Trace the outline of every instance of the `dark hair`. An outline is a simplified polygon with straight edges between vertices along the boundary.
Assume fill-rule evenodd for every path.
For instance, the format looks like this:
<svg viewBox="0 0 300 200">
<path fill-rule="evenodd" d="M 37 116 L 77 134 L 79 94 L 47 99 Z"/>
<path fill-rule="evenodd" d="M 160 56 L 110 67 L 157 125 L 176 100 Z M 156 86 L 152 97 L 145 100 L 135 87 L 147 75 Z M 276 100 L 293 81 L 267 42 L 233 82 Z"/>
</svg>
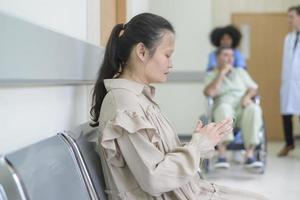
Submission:
<svg viewBox="0 0 300 200">
<path fill-rule="evenodd" d="M 236 27 L 232 25 L 227 25 L 229 26 L 221 27 L 220 27 L 213 29 L 210 35 L 210 39 L 212 44 L 216 47 L 220 47 L 220 43 L 223 36 L 227 34 L 232 38 L 232 48 L 236 48 L 239 44 L 241 37 L 242 36 L 240 32 Z"/>
<path fill-rule="evenodd" d="M 98 120 L 99 118 L 101 106 L 104 98 L 107 93 L 107 91 L 104 85 L 104 79 L 110 79 L 119 74 L 125 67 L 130 55 L 131 51 L 135 45 L 139 43 L 143 43 L 147 49 L 149 49 L 151 57 L 154 54 L 158 44 L 164 35 L 164 31 L 169 31 L 175 33 L 173 26 L 167 20 L 160 16 L 154 14 L 148 13 L 142 13 L 134 17 L 126 24 L 117 24 L 113 29 L 110 35 L 109 39 L 107 43 L 103 63 L 102 61 L 101 67 L 98 73 L 98 77 L 93 90 L 92 101 L 92 106 L 90 112 L 91 117 L 94 123 L 92 126 L 98 126 L 99 124 Z"/>
<path fill-rule="evenodd" d="M 289 8 L 288 7 L 288 12 L 294 11 L 298 14 L 296 15 L 300 15 L 300 5 L 296 6 L 293 6 Z"/>
<path fill-rule="evenodd" d="M 223 51 L 228 49 L 233 50 L 231 47 L 219 47 L 216 51 L 216 56 L 218 57 Z"/>
</svg>

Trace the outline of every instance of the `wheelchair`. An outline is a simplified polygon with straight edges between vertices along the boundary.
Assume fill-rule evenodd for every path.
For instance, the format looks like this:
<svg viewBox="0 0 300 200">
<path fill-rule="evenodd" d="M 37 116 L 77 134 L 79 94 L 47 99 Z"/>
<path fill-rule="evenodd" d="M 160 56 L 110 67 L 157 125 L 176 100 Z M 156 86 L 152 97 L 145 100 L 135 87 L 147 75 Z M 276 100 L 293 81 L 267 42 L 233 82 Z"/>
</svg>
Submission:
<svg viewBox="0 0 300 200">
<path fill-rule="evenodd" d="M 262 115 L 263 123 L 261 129 L 260 127 L 259 138 L 260 142 L 255 148 L 255 156 L 258 161 L 262 162 L 263 166 L 257 170 L 259 174 L 264 174 L 265 172 L 267 161 L 267 142 L 265 125 L 264 120 Z M 239 150 L 240 152 L 245 150 L 245 147 L 243 142 L 242 133 L 240 129 L 236 127 L 234 127 L 234 132 L 233 130 L 234 137 L 233 141 L 226 145 L 226 149 L 230 151 L 234 151 L 236 154 Z M 206 114 L 202 115 L 201 115 L 199 119 L 205 124 L 209 123 L 213 121 L 212 113 L 213 111 L 214 99 L 211 97 L 207 97 L 207 107 Z M 201 170 L 205 173 L 209 172 L 211 168 L 211 165 L 210 167 L 212 161 L 209 159 L 204 159 L 203 161 L 202 159 L 200 166 Z M 260 105 L 260 96 L 256 96 L 252 99 L 255 104 Z"/>
</svg>

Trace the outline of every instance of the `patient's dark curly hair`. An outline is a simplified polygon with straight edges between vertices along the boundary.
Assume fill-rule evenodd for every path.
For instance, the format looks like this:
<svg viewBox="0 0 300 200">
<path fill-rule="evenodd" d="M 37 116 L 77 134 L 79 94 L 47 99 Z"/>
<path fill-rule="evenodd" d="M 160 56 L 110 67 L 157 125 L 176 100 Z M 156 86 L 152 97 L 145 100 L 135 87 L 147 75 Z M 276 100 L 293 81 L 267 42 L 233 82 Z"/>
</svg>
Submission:
<svg viewBox="0 0 300 200">
<path fill-rule="evenodd" d="M 232 48 L 236 48 L 239 44 L 240 40 L 242 36 L 240 32 L 236 27 L 232 25 L 227 25 L 229 26 L 214 28 L 210 35 L 210 37 L 211 43 L 216 47 L 220 47 L 220 43 L 223 36 L 227 34 L 232 38 Z"/>
</svg>

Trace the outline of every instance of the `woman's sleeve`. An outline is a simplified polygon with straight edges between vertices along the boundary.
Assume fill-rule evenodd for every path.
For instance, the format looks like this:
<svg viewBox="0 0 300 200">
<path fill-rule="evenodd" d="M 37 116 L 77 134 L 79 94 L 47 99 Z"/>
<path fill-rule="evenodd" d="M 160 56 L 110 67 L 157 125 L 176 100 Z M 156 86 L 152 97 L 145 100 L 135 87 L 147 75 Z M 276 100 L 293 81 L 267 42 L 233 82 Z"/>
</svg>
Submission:
<svg viewBox="0 0 300 200">
<path fill-rule="evenodd" d="M 109 150 L 115 149 L 117 151 L 111 154 L 110 160 L 114 161 L 113 156 L 122 156 L 122 157 L 129 168 L 142 189 L 153 196 L 158 196 L 162 193 L 173 190 L 189 182 L 196 173 L 200 162 L 200 157 L 206 156 L 212 153 L 214 149 L 213 145 L 210 142 L 204 135 L 198 134 L 194 134 L 190 142 L 186 145 L 182 147 L 178 147 L 171 152 L 165 153 L 161 152 L 156 146 L 157 142 L 161 142 L 161 139 L 157 133 L 155 128 L 144 117 L 128 111 L 123 113 L 118 118 L 123 120 L 121 121 L 115 120 L 113 126 L 103 131 L 104 138 L 102 141 L 102 146 Z M 110 138 L 106 136 L 108 132 L 114 136 Z M 117 161 L 116 164 L 121 164 Z"/>
</svg>

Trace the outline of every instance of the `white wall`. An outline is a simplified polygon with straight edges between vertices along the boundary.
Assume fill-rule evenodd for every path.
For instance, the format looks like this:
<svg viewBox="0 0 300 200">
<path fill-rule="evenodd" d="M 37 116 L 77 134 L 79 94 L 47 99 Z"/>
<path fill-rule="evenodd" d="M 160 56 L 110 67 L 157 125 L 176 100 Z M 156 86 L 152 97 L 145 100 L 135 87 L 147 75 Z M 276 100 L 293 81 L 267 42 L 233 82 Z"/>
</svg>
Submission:
<svg viewBox="0 0 300 200">
<path fill-rule="evenodd" d="M 133 16 L 134 16 L 141 13 L 145 12 L 149 12 L 149 0 L 127 0 L 127 8 L 126 13 L 127 11 L 127 15 L 126 17 L 128 22 Z"/>
<path fill-rule="evenodd" d="M 173 57 L 174 59 L 174 71 L 199 71 L 205 69 L 207 64 L 207 55 L 211 49 L 208 37 L 211 27 L 211 0 L 191 0 L 187 1 L 177 0 L 151 0 L 149 3 L 150 12 L 160 15 L 168 19 L 174 26 L 176 30 L 176 49 Z"/>
<path fill-rule="evenodd" d="M 54 86 L 48 87 L 0 87 L 0 125 L 1 129 L 0 134 L 0 154 L 9 152 L 37 141 L 55 134 L 61 131 L 67 130 L 79 124 L 87 121 L 88 116 L 87 98 L 88 92 L 86 86 Z"/>
<path fill-rule="evenodd" d="M 25 0 L 0 0 L 0 10 L 10 13 L 21 18 L 25 20 L 54 30 L 79 39 L 86 40 L 87 33 L 86 28 L 87 13 L 86 0 Z"/>
<path fill-rule="evenodd" d="M 206 113 L 205 106 L 206 101 L 204 95 L 202 94 L 203 86 L 201 83 L 193 82 L 189 82 L 171 83 L 167 83 L 155 85 L 156 89 L 156 95 L 155 100 L 159 103 L 161 110 L 175 128 L 178 134 L 191 134 L 193 131 L 198 120 L 200 115 Z"/>
<path fill-rule="evenodd" d="M 87 2 L 87 20 L 86 18 L 87 26 L 86 24 L 87 32 L 87 36 L 86 40 L 90 43 L 91 43 L 97 46 L 100 46 L 100 42 L 101 34 L 100 29 L 101 31 L 100 22 L 101 24 L 100 13 L 100 0 L 86 0 Z"/>
<path fill-rule="evenodd" d="M 81 123 L 86 122 L 89 118 L 89 109 L 90 107 L 89 98 L 92 86 L 38 86 L 16 87 L 8 87 L 0 86 L 0 154 L 4 154 L 20 148 L 42 139 L 53 135 L 60 131 L 68 130 Z M 13 15 L 25 20 L 51 29 L 64 34 L 99 45 L 100 34 L 93 33 L 99 26 L 100 20 L 100 8 L 95 6 L 100 5 L 99 0 L 29 0 L 25 1 L 21 0 L 0 0 L 0 11 Z"/>
</svg>

